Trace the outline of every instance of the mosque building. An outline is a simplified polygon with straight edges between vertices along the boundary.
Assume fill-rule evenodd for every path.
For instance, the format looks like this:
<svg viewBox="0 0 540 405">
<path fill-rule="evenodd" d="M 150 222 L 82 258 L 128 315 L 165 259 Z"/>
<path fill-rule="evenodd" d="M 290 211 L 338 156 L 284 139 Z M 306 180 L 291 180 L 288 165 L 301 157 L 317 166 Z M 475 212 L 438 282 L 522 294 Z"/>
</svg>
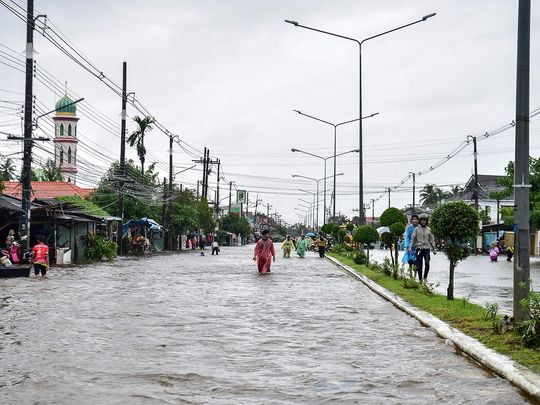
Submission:
<svg viewBox="0 0 540 405">
<path fill-rule="evenodd" d="M 55 106 L 56 114 L 53 118 L 55 125 L 55 136 L 54 140 L 55 150 L 55 165 L 58 166 L 65 181 L 76 185 L 77 175 L 77 123 L 79 119 L 76 115 L 76 104 L 66 95 L 58 101 Z"/>
</svg>

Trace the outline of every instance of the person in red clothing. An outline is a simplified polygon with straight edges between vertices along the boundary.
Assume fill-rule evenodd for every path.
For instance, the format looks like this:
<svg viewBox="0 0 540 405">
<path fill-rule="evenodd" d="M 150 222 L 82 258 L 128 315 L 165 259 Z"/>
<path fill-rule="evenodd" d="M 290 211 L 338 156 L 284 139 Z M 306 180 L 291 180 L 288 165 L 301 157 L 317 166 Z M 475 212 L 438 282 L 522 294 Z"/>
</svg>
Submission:
<svg viewBox="0 0 540 405">
<path fill-rule="evenodd" d="M 254 252 L 253 260 L 256 260 L 258 268 L 259 273 L 270 273 L 270 268 L 273 260 L 275 262 L 275 251 L 274 247 L 273 242 L 269 237 L 269 231 L 265 229 L 262 233 L 262 237 L 257 243 L 255 247 Z"/>
<path fill-rule="evenodd" d="M 41 271 L 42 277 L 45 276 L 49 267 L 49 248 L 44 242 L 44 236 L 38 236 L 37 239 L 38 243 L 33 247 L 32 254 L 34 269 L 35 276 L 38 276 Z"/>
</svg>

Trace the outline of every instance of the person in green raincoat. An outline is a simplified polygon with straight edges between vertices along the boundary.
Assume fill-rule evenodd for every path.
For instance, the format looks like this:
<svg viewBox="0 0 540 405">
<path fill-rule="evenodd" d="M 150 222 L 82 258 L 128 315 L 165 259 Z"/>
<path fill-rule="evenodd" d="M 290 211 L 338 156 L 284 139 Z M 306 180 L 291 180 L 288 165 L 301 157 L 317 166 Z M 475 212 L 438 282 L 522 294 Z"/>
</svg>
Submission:
<svg viewBox="0 0 540 405">
<path fill-rule="evenodd" d="M 297 241 L 296 252 L 299 257 L 302 258 L 305 256 L 308 245 L 308 241 L 305 239 L 305 235 L 303 235 L 300 237 L 302 238 Z"/>
<path fill-rule="evenodd" d="M 290 237 L 291 236 L 287 236 L 285 240 L 282 243 L 283 257 L 286 258 L 290 258 L 290 256 L 293 246 L 293 242 Z"/>
</svg>

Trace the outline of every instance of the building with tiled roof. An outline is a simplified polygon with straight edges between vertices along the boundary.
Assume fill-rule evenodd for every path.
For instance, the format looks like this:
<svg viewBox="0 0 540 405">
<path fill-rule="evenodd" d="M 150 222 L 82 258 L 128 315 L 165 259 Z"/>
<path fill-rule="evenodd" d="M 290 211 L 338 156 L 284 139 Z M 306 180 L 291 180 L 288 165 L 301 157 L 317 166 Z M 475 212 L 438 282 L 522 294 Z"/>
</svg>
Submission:
<svg viewBox="0 0 540 405">
<path fill-rule="evenodd" d="M 31 200 L 55 198 L 65 196 L 78 196 L 84 198 L 88 197 L 94 190 L 89 188 L 82 188 L 69 182 L 49 182 L 45 181 L 41 182 L 37 181 L 31 181 Z M 22 187 L 20 182 L 12 181 L 6 181 L 3 183 L 5 187 L 2 194 L 19 198 L 22 198 Z"/>
</svg>

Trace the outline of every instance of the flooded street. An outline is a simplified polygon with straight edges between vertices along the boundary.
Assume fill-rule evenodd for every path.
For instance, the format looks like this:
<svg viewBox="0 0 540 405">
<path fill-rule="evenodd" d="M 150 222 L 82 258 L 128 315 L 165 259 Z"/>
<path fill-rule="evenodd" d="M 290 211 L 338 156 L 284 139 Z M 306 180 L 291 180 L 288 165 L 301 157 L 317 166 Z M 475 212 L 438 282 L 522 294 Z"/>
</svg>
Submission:
<svg viewBox="0 0 540 405">
<path fill-rule="evenodd" d="M 94 265 L 51 270 L 49 279 L 0 279 L 1 345 L 0 403 L 5 404 L 156 404 L 201 403 L 224 404 L 349 403 L 376 404 L 491 403 L 516 404 L 527 403 L 527 399 L 509 383 L 455 353 L 453 347 L 356 281 L 348 277 L 329 262 L 312 255 L 304 259 L 282 259 L 278 248 L 278 259 L 270 276 L 259 276 L 251 259 L 251 247 L 223 248 L 219 257 L 190 253 L 165 255 Z"/>
</svg>

